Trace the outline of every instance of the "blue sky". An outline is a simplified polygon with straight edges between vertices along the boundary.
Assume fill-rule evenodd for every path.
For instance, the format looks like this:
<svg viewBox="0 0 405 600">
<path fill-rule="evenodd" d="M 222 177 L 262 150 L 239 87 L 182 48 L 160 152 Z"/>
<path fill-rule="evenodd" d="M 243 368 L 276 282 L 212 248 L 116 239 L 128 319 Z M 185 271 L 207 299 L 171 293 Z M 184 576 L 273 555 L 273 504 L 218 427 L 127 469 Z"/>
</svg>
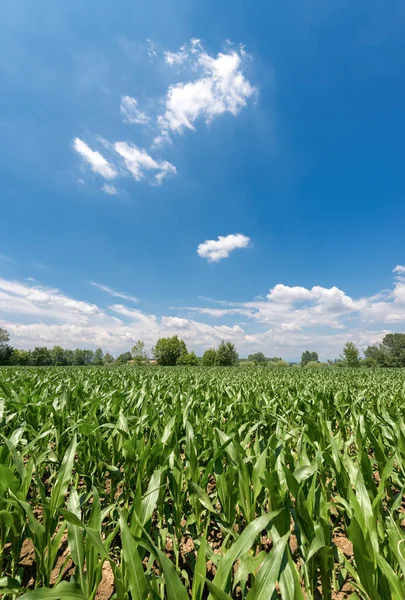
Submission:
<svg viewBox="0 0 405 600">
<path fill-rule="evenodd" d="M 389 9 L 381 2 L 302 3 L 290 0 L 276 5 L 260 2 L 169 2 L 44 1 L 38 4 L 15 0 L 0 7 L 0 166 L 1 172 L 0 325 L 9 329 L 15 346 L 53 345 L 101 347 L 116 352 L 127 349 L 139 337 L 150 347 L 159 336 L 177 333 L 199 352 L 226 339 L 233 340 L 242 355 L 258 350 L 296 360 L 304 349 L 318 350 L 321 358 L 336 357 L 347 339 L 362 347 L 380 340 L 386 331 L 405 331 L 405 269 L 394 268 L 405 263 L 403 235 L 405 211 L 404 146 L 405 7 L 394 0 Z"/>
</svg>

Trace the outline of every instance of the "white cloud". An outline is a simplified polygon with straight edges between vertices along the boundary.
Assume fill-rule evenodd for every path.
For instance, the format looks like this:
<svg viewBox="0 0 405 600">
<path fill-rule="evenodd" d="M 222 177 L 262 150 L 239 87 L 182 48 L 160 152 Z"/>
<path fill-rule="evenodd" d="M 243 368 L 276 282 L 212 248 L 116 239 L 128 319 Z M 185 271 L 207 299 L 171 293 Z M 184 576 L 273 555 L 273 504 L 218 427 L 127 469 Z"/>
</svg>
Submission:
<svg viewBox="0 0 405 600">
<path fill-rule="evenodd" d="M 124 121 L 131 124 L 147 124 L 150 119 L 147 114 L 139 110 L 137 106 L 139 104 L 135 98 L 128 96 L 121 96 L 120 111 Z"/>
<path fill-rule="evenodd" d="M 147 37 L 148 49 L 148 55 L 151 63 L 157 56 L 157 52 L 155 48 L 154 43 L 148 38 Z"/>
<path fill-rule="evenodd" d="M 353 298 L 335 286 L 328 288 L 317 286 L 310 288 L 277 284 L 270 290 L 266 299 L 243 302 L 219 301 L 220 307 L 208 306 L 178 308 L 199 314 L 201 319 L 214 317 L 225 320 L 214 325 L 192 318 L 151 314 L 118 303 L 103 309 L 93 303 L 75 299 L 54 288 L 0 279 L 0 326 L 10 331 L 15 347 L 58 344 L 67 347 L 99 347 L 117 352 L 129 349 L 137 339 L 143 339 L 149 348 L 162 336 L 178 335 L 185 340 L 189 348 L 201 353 L 207 347 L 217 346 L 222 339 L 232 341 L 242 355 L 260 349 L 269 356 L 279 355 L 289 359 L 298 358 L 304 349 L 317 350 L 322 358 L 332 358 L 338 356 L 345 342 L 352 341 L 362 348 L 380 341 L 389 330 L 405 331 L 405 300 L 397 291 L 402 273 L 396 272 L 396 279 L 390 292 L 367 297 Z M 134 297 L 93 281 L 94 286 L 112 296 L 128 301 L 136 301 Z M 241 314 L 245 317 L 243 325 L 238 321 Z"/>
<path fill-rule="evenodd" d="M 6 262 L 13 263 L 15 263 L 15 261 L 9 257 L 5 255 L 0 253 L 0 260 L 2 260 Z"/>
<path fill-rule="evenodd" d="M 118 173 L 112 165 L 97 151 L 92 150 L 88 145 L 79 138 L 75 138 L 73 142 L 73 147 L 82 157 L 85 162 L 89 164 L 92 170 L 107 179 L 112 179 L 116 177 Z"/>
<path fill-rule="evenodd" d="M 236 249 L 249 247 L 248 246 L 250 242 L 250 238 L 242 234 L 238 233 L 236 234 L 232 234 L 225 236 L 218 236 L 218 240 L 208 240 L 198 245 L 197 252 L 200 257 L 205 258 L 210 262 L 217 262 L 220 260 L 229 256 L 230 252 Z"/>
<path fill-rule="evenodd" d="M 197 119 L 201 117 L 208 123 L 215 117 L 227 112 L 237 115 L 257 89 L 246 79 L 243 71 L 244 65 L 244 53 L 240 50 L 231 49 L 226 53 L 220 53 L 215 57 L 208 54 L 201 46 L 199 40 L 193 40 L 191 46 L 191 66 L 199 72 L 199 76 L 192 81 L 176 83 L 170 86 L 166 96 L 164 113 L 158 117 L 158 125 L 164 138 L 170 132 L 180 132 L 185 129 L 194 129 L 194 125 Z M 186 47 L 182 47 L 178 53 L 165 52 L 166 63 L 175 64 L 184 62 L 189 56 Z"/>
<path fill-rule="evenodd" d="M 28 277 L 24 279 L 27 281 L 34 282 L 35 280 L 35 279 L 31 277 Z"/>
<path fill-rule="evenodd" d="M 113 145 L 115 150 L 123 159 L 127 169 L 137 181 L 141 180 L 150 171 L 155 172 L 155 176 L 154 180 L 156 184 L 160 184 L 165 177 L 170 174 L 176 174 L 176 167 L 167 161 L 158 161 L 154 159 L 143 149 L 139 148 L 133 144 L 129 144 L 125 142 L 117 142 Z"/>
<path fill-rule="evenodd" d="M 114 185 L 105 183 L 101 188 L 102 191 L 109 195 L 116 195 L 118 194 L 118 190 L 117 189 Z"/>
<path fill-rule="evenodd" d="M 164 56 L 165 62 L 171 66 L 181 64 L 186 61 L 189 55 L 187 49 L 186 45 L 181 46 L 177 52 L 165 51 Z"/>
<path fill-rule="evenodd" d="M 118 292 L 111 288 L 111 287 L 104 285 L 98 283 L 93 281 L 89 281 L 89 284 L 111 295 L 111 296 L 120 298 L 124 299 L 128 301 L 137 303 L 138 299 L 135 297 L 131 295 L 127 294 L 123 292 Z"/>
<path fill-rule="evenodd" d="M 393 270 L 394 273 L 398 273 L 400 275 L 404 275 L 405 273 L 405 266 L 401 265 L 397 265 Z"/>
</svg>

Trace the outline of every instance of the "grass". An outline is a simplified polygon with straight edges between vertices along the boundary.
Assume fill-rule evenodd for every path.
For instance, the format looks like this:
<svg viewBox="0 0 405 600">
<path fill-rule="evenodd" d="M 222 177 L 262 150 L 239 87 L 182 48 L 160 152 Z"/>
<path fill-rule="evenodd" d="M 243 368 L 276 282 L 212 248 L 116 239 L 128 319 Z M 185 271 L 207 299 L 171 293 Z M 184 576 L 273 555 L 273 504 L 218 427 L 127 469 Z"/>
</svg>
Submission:
<svg viewBox="0 0 405 600">
<path fill-rule="evenodd" d="M 149 599 L 188 600 L 239 598 L 248 600 L 338 598 L 382 600 L 405 598 L 404 497 L 405 475 L 405 376 L 403 370 L 349 370 L 149 368 L 4 368 L 0 370 L 0 594 L 5 598 Z M 28 547 L 31 558 L 28 565 L 21 559 Z"/>
</svg>

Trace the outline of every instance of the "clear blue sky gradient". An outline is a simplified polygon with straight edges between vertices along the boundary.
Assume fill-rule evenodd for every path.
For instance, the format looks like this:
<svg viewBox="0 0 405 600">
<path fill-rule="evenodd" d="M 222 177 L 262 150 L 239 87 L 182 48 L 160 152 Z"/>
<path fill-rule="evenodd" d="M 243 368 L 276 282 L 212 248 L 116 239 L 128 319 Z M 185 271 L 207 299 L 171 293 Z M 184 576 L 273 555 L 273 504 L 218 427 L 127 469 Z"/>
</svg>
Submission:
<svg viewBox="0 0 405 600">
<path fill-rule="evenodd" d="M 199 296 L 245 303 L 279 285 L 337 287 L 353 298 L 367 297 L 393 286 L 392 268 L 404 263 L 405 173 L 404 166 L 405 4 L 395 0 L 388 5 L 374 1 L 300 2 L 184 1 L 117 2 L 44 0 L 41 4 L 16 0 L 0 7 L 0 127 L 1 213 L 0 254 L 0 277 L 17 282 L 33 276 L 39 285 L 61 289 L 65 295 L 107 308 L 113 299 L 88 283 L 89 279 L 139 297 L 138 309 L 157 315 L 188 316 L 183 310 L 168 307 L 203 306 Z M 207 52 L 215 57 L 227 40 L 244 45 L 250 56 L 243 74 L 259 91 L 236 116 L 226 113 L 207 124 L 200 118 L 194 130 L 173 136 L 173 142 L 160 150 L 158 155 L 176 165 L 177 174 L 156 187 L 129 177 L 113 183 L 121 190 L 116 197 L 99 191 L 104 180 L 84 166 L 71 144 L 76 136 L 102 152 L 96 136 L 150 147 L 150 131 L 123 123 L 119 110 L 121 95 L 134 96 L 144 108 L 163 97 L 174 76 L 161 59 L 164 50 L 175 50 L 192 38 L 201 38 Z M 239 232 L 251 237 L 250 248 L 233 251 L 227 259 L 211 264 L 195 253 L 201 241 Z M 0 313 L 4 322 L 35 322 L 30 316 Z M 374 323 L 374 330 L 404 330 L 404 322 L 394 324 Z M 229 326 L 244 319 L 227 315 L 219 322 Z M 147 39 L 152 41 L 159 56 L 150 60 Z M 288 348 L 284 353 L 294 359 L 296 350 Z M 208 316 L 197 320 L 219 324 Z M 273 346 L 269 341 L 265 350 L 272 355 Z M 337 346 L 324 352 L 332 356 Z M 257 331 L 256 323 L 245 330 Z"/>
</svg>

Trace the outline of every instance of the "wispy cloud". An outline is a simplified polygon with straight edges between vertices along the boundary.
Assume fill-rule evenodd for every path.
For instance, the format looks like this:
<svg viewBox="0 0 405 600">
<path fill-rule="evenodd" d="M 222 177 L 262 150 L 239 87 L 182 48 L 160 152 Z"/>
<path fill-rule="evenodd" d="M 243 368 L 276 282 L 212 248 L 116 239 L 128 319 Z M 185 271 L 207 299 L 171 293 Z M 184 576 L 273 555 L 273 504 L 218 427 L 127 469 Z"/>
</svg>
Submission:
<svg viewBox="0 0 405 600">
<path fill-rule="evenodd" d="M 0 253 L 0 260 L 11 263 L 16 264 L 14 260 L 6 255 Z"/>
<path fill-rule="evenodd" d="M 89 281 L 89 284 L 109 294 L 114 297 L 121 298 L 131 302 L 137 303 L 138 299 L 135 297 L 130 295 L 123 292 L 118 292 L 111 288 L 111 287 L 104 285 L 91 281 Z"/>
<path fill-rule="evenodd" d="M 158 161 L 152 158 L 144 149 L 140 148 L 133 144 L 129 144 L 125 142 L 116 142 L 114 146 L 115 151 L 123 158 L 126 168 L 132 175 L 138 181 L 145 177 L 146 173 L 150 171 L 155 172 L 154 182 L 158 185 L 162 183 L 162 181 L 167 175 L 176 173 L 176 167 L 167 161 Z"/>
<path fill-rule="evenodd" d="M 79 138 L 74 138 L 73 145 L 74 149 L 80 154 L 82 158 L 90 167 L 95 172 L 107 179 L 114 179 L 118 174 L 116 170 L 105 158 L 100 152 L 92 150 L 88 145 Z"/>
<path fill-rule="evenodd" d="M 228 257 L 230 253 L 234 250 L 248 247 L 250 242 L 250 238 L 239 233 L 223 236 L 218 236 L 218 240 L 207 240 L 199 245 L 197 249 L 197 253 L 200 257 L 205 258 L 210 262 L 217 262 Z"/>
<path fill-rule="evenodd" d="M 132 124 L 146 124 L 150 121 L 150 117 L 145 113 L 139 110 L 137 101 L 135 98 L 128 96 L 122 96 L 120 106 L 120 111 L 123 118 L 124 122 Z"/>
<path fill-rule="evenodd" d="M 108 195 L 112 195 L 111 196 L 119 194 L 117 189 L 114 185 L 106 183 L 101 187 L 101 190 Z"/>
</svg>

